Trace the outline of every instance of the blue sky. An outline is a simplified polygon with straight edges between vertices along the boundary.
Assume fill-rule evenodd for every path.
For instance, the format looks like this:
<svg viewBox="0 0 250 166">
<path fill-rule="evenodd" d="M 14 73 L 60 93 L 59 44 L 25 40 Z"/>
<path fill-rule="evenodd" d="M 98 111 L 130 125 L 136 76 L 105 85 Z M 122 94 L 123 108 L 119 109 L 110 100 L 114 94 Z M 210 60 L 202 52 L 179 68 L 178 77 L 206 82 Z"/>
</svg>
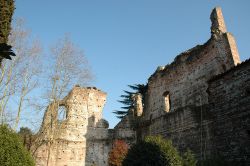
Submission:
<svg viewBox="0 0 250 166">
<path fill-rule="evenodd" d="M 33 35 L 37 36 L 41 41 L 45 49 L 64 35 L 65 33 L 69 33 L 73 42 L 83 49 L 89 61 L 96 78 L 92 85 L 108 93 L 107 102 L 104 109 L 104 118 L 108 120 L 111 128 L 119 121 L 112 112 L 120 108 L 121 104 L 117 102 L 124 89 L 128 89 L 127 84 L 146 83 L 149 76 L 156 70 L 157 66 L 164 65 L 171 63 L 178 54 L 196 45 L 205 43 L 210 38 L 210 21 L 209 17 L 212 9 L 216 6 L 222 7 L 224 17 L 228 31 L 235 36 L 239 52 L 242 60 L 250 58 L 250 1 L 246 0 L 239 1 L 231 0 L 224 1 L 200 0 L 190 0 L 186 1 L 176 0 L 174 1 L 162 0 L 59 0 L 16 0 L 16 4 L 15 17 L 20 17 L 25 18 L 27 27 L 32 30 Z"/>
</svg>

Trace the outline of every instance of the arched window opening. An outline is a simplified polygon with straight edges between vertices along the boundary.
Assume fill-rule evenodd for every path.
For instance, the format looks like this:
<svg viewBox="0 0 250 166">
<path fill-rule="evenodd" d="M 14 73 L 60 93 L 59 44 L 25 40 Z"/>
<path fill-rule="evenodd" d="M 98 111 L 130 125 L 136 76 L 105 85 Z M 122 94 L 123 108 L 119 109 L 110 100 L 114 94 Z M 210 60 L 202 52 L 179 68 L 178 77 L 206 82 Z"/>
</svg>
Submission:
<svg viewBox="0 0 250 166">
<path fill-rule="evenodd" d="M 165 112 L 169 112 L 171 107 L 170 98 L 169 92 L 167 91 L 163 93 L 164 101 L 164 110 Z"/>
<path fill-rule="evenodd" d="M 59 106 L 58 111 L 57 121 L 58 120 L 60 122 L 64 120 L 66 120 L 67 116 L 67 111 L 65 106 Z"/>
</svg>

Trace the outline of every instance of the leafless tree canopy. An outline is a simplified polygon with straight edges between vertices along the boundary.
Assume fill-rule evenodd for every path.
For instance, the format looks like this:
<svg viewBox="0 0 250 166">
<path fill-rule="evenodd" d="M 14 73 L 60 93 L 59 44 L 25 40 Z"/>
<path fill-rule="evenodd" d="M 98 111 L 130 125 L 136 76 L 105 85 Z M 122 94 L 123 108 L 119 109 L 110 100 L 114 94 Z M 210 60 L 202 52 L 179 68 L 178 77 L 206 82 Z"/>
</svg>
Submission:
<svg viewBox="0 0 250 166">
<path fill-rule="evenodd" d="M 17 126 L 20 118 L 20 114 L 22 109 L 27 106 L 30 92 L 38 86 L 38 80 L 40 69 L 36 66 L 42 66 L 34 63 L 35 61 L 40 62 L 41 47 L 38 41 L 31 39 L 30 32 L 24 28 L 24 21 L 21 19 L 17 19 L 12 29 L 11 35 L 9 37 L 9 43 L 14 47 L 15 51 L 18 56 L 14 57 L 12 61 L 4 60 L 2 65 L 0 84 L 0 110 L 2 122 L 6 120 L 13 120 L 13 118 L 9 119 L 4 115 L 13 113 L 15 117 L 15 126 Z"/>
<path fill-rule="evenodd" d="M 69 93 L 68 92 L 73 86 L 77 84 L 82 86 L 86 85 L 92 80 L 92 76 L 88 62 L 82 50 L 77 47 L 70 39 L 68 35 L 65 35 L 63 38 L 58 40 L 58 42 L 51 47 L 50 52 L 49 59 L 51 60 L 50 67 L 51 71 L 49 71 L 49 79 L 51 83 L 49 90 L 50 90 L 51 97 L 54 99 L 59 99 L 66 95 L 65 93 Z"/>
<path fill-rule="evenodd" d="M 13 25 L 11 34 L 9 37 L 9 42 L 13 47 L 17 56 L 13 58 L 13 61 L 4 60 L 2 64 L 2 69 L 0 75 L 0 113 L 1 123 L 9 123 L 16 129 L 21 119 L 32 120 L 31 115 L 34 115 L 34 112 L 40 110 L 44 111 L 48 103 L 62 99 L 69 91 L 76 84 L 83 86 L 88 85 L 92 80 L 92 74 L 87 60 L 82 50 L 73 43 L 68 35 L 66 35 L 50 47 L 48 56 L 42 52 L 42 47 L 39 40 L 32 38 L 30 31 L 25 28 L 23 19 L 17 19 Z M 42 121 L 42 117 L 40 113 L 40 118 Z M 25 117 L 21 115 L 25 113 Z M 36 126 L 37 129 L 40 126 Z"/>
</svg>

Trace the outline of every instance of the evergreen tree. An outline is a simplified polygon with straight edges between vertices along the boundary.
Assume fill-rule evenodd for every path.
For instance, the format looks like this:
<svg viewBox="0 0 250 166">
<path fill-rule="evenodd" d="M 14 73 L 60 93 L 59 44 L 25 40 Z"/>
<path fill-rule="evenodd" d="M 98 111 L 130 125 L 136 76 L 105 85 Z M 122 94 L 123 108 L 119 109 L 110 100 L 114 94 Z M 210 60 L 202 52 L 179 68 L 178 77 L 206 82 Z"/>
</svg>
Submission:
<svg viewBox="0 0 250 166">
<path fill-rule="evenodd" d="M 147 87 L 143 84 L 136 84 L 134 85 L 129 85 L 127 86 L 133 90 L 134 91 L 128 91 L 124 90 L 124 94 L 120 96 L 123 99 L 117 101 L 121 103 L 125 106 L 122 106 L 121 109 L 123 110 L 116 110 L 112 112 L 117 115 L 116 117 L 121 119 L 128 114 L 129 109 L 134 108 L 132 97 L 134 94 L 139 93 L 142 95 L 142 101 L 144 104 L 144 99 Z"/>
<path fill-rule="evenodd" d="M 1 7 L 0 14 L 0 43 L 7 43 L 8 41 L 8 37 L 10 33 L 11 29 L 11 24 L 12 18 L 14 11 L 15 7 L 14 6 L 14 0 L 0 0 L 0 9 Z"/>
<path fill-rule="evenodd" d="M 8 37 L 10 33 L 11 29 L 11 24 L 12 18 L 14 11 L 15 7 L 14 6 L 14 0 L 0 0 L 0 37 L 0 64 L 3 58 L 11 59 L 10 55 L 15 56 L 14 52 L 11 50 L 11 46 L 8 45 Z"/>
</svg>

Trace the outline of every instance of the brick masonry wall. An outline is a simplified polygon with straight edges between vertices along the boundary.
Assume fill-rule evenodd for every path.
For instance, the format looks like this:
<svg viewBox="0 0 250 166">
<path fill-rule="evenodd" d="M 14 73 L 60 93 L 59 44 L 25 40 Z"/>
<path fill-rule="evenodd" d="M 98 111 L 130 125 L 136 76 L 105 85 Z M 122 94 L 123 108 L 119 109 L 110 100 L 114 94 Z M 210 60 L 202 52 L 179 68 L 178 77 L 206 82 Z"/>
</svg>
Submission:
<svg viewBox="0 0 250 166">
<path fill-rule="evenodd" d="M 78 165 L 85 166 L 83 165 L 89 166 L 94 164 L 98 166 L 103 166 L 107 165 L 108 153 L 111 146 L 111 141 L 112 137 L 110 137 L 108 127 L 108 122 L 102 119 L 102 110 L 106 101 L 106 93 L 103 92 L 95 88 L 88 88 L 74 87 L 70 93 L 61 101 L 56 102 L 49 105 L 47 110 L 45 113 L 43 123 L 32 148 L 36 161 L 36 165 L 41 166 L 47 165 L 54 166 L 74 166 Z M 60 106 L 65 106 L 66 118 L 60 121 L 58 119 L 58 111 Z"/>
<path fill-rule="evenodd" d="M 176 148 L 182 153 L 189 149 L 193 151 L 198 159 L 204 158 L 210 156 L 212 152 L 212 139 L 211 134 L 212 132 L 210 127 L 212 123 L 212 116 L 209 111 L 209 105 L 204 105 L 202 106 L 191 106 L 180 108 L 174 112 L 171 112 L 166 115 L 150 120 L 146 123 L 141 122 L 137 131 L 138 137 L 142 138 L 148 135 L 160 135 L 167 139 L 171 140 Z"/>
<path fill-rule="evenodd" d="M 158 117 L 166 113 L 164 106 L 164 98 L 163 94 L 169 91 L 169 95 L 171 107 L 170 112 L 189 105 L 195 105 L 197 106 L 209 103 L 208 102 L 208 96 L 206 90 L 208 86 L 207 81 L 214 76 L 223 72 L 235 66 L 239 62 L 236 62 L 232 53 L 231 47 L 228 45 L 227 34 L 222 34 L 216 38 L 211 38 L 206 44 L 194 48 L 178 56 L 173 63 L 164 67 L 163 69 L 158 70 L 149 78 L 148 85 L 148 91 L 147 91 L 144 116 L 148 119 L 152 116 L 154 118 Z"/>
<path fill-rule="evenodd" d="M 157 118 L 152 118 L 146 121 L 142 117 L 138 117 L 139 123 L 137 131 L 137 136 L 142 138 L 148 135 L 161 135 L 165 138 L 172 140 L 175 146 L 182 153 L 188 149 L 191 149 L 195 154 L 198 159 L 206 159 L 220 156 L 220 158 L 230 162 L 235 165 L 250 165 L 250 60 L 249 60 L 231 69 L 224 73 L 214 77 L 208 81 L 208 87 L 207 91 L 208 95 L 208 104 L 200 106 L 188 106 L 180 108 L 172 112 L 170 112 Z"/>
<path fill-rule="evenodd" d="M 36 164 L 40 166 L 44 165 L 57 166 L 91 165 L 104 166 L 108 164 L 108 153 L 112 145 L 113 140 L 118 139 L 123 139 L 129 143 L 134 143 L 136 139 L 141 139 L 148 135 L 159 135 L 172 140 L 174 145 L 179 149 L 181 153 L 189 149 L 193 151 L 198 159 L 204 159 L 218 153 L 228 160 L 235 160 L 242 163 L 244 162 L 250 164 L 249 160 L 250 156 L 249 142 L 250 138 L 250 120 L 249 116 L 250 106 L 250 65 L 249 61 L 235 67 L 240 61 L 235 41 L 231 33 L 226 32 L 226 28 L 220 8 L 215 8 L 211 15 L 212 26 L 211 29 L 211 38 L 203 45 L 199 45 L 177 56 L 173 63 L 157 69 L 155 73 L 148 79 L 148 87 L 145 97 L 144 106 L 140 98 L 135 98 L 135 110 L 130 110 L 129 114 L 122 119 L 114 129 L 108 129 L 108 122 L 102 119 L 102 110 L 106 100 L 106 94 L 95 88 L 88 88 L 74 87 L 72 91 L 61 101 L 51 103 L 45 113 L 43 123 L 32 148 L 36 159 Z M 58 121 L 58 110 L 60 106 L 65 106 L 67 117 L 63 121 Z"/>
<path fill-rule="evenodd" d="M 211 104 L 211 111 L 214 116 L 213 123 L 214 121 L 213 128 L 214 133 L 213 138 L 214 150 L 227 160 L 232 161 L 237 161 L 239 165 L 250 165 L 250 62 L 249 60 L 222 75 L 218 76 L 210 81 L 208 90 L 209 94 L 209 101 Z"/>
<path fill-rule="evenodd" d="M 211 108 L 209 94 L 207 91 L 209 86 L 208 81 L 212 78 L 233 68 L 240 63 L 240 60 L 236 44 L 234 38 L 231 33 L 226 32 L 226 29 L 221 10 L 220 8 L 215 8 L 211 15 L 212 26 L 211 29 L 211 37 L 205 44 L 197 46 L 179 55 L 175 58 L 174 62 L 163 67 L 159 67 L 153 75 L 148 79 L 148 87 L 145 99 L 143 113 L 141 117 L 137 117 L 138 121 L 137 138 L 141 139 L 148 135 L 161 135 L 168 139 L 171 139 L 176 147 L 182 152 L 183 152 L 189 148 L 193 151 L 198 159 L 205 159 L 214 155 L 214 124 L 214 116 Z M 166 94 L 168 94 L 170 106 L 170 111 L 167 113 L 165 106 Z"/>
<path fill-rule="evenodd" d="M 144 110 L 144 115 L 145 119 L 149 119 L 150 117 L 155 118 L 165 114 L 164 99 L 163 94 L 167 92 L 169 93 L 171 107 L 170 108 L 170 112 L 189 105 L 199 106 L 208 103 L 208 96 L 206 92 L 208 86 L 207 81 L 214 76 L 224 72 L 235 66 L 236 64 L 240 63 L 240 59 L 235 41 L 233 37 L 230 33 L 224 31 L 226 30 L 221 10 L 220 8 L 215 8 L 211 15 L 212 26 L 211 27 L 212 34 L 210 39 L 205 44 L 197 46 L 189 50 L 178 55 L 172 63 L 163 67 L 159 67 L 156 71 L 148 80 L 148 88 Z"/>
<path fill-rule="evenodd" d="M 35 157 L 37 166 L 43 166 L 47 165 L 52 166 L 108 166 L 108 154 L 112 146 L 113 141 L 116 139 L 124 139 L 129 143 L 135 141 L 135 133 L 132 129 L 129 120 L 127 121 L 128 125 L 124 125 L 120 126 L 115 129 L 108 129 L 109 125 L 107 121 L 102 118 L 102 112 L 106 99 L 106 93 L 103 92 L 95 88 L 88 88 L 74 87 L 68 95 L 61 101 L 56 102 L 49 105 L 45 113 L 42 125 L 36 137 L 37 137 L 32 147 L 32 151 Z M 66 119 L 58 120 L 60 107 L 65 107 Z"/>
</svg>

